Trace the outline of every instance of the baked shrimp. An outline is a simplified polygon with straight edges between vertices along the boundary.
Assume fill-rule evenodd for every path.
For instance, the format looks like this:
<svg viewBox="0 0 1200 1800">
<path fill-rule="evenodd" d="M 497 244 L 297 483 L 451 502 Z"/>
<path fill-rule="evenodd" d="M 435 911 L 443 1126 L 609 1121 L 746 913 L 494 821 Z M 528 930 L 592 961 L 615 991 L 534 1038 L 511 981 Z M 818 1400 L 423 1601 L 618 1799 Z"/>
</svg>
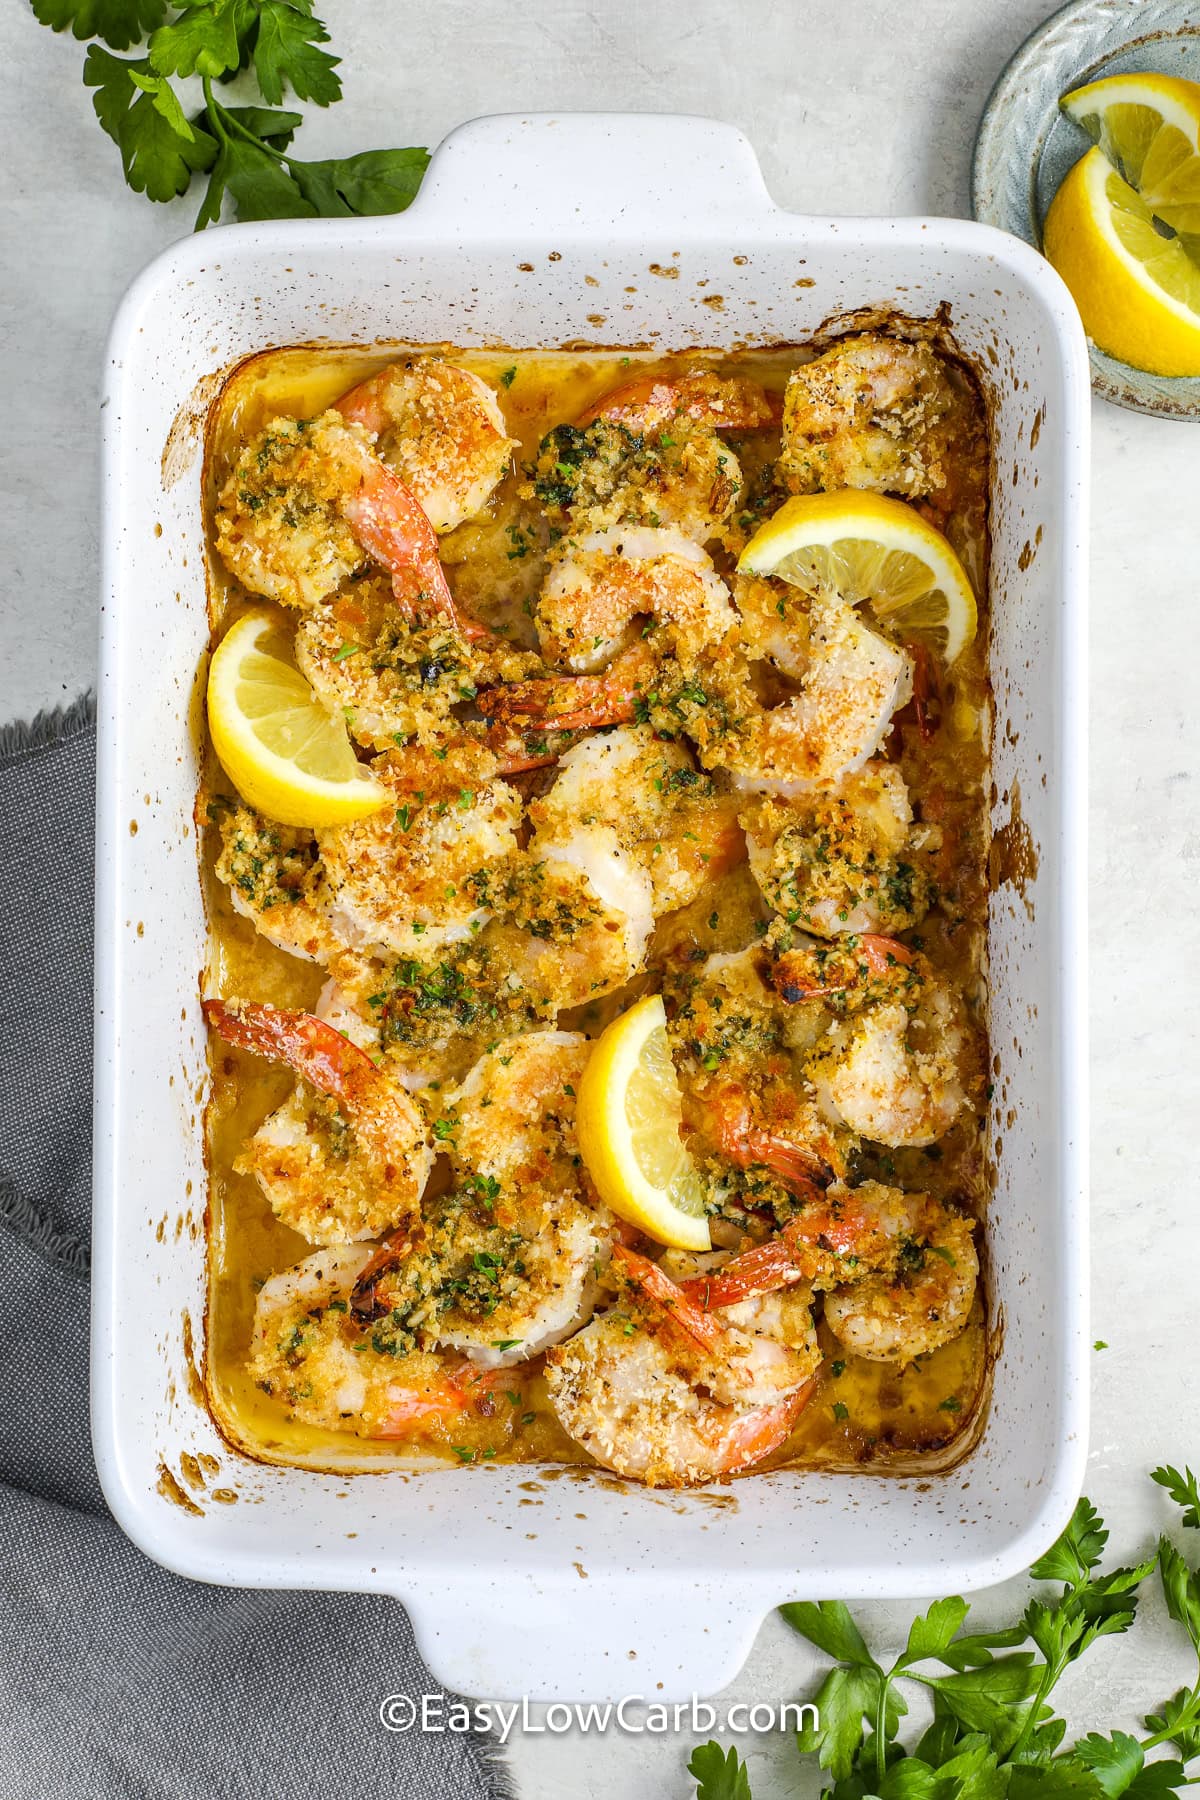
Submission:
<svg viewBox="0 0 1200 1800">
<path fill-rule="evenodd" d="M 430 746 L 459 733 L 458 712 L 472 703 L 481 687 L 524 679 L 540 668 L 540 659 L 496 637 L 465 629 L 465 615 L 440 612 L 414 617 L 397 606 L 391 582 L 378 576 L 368 576 L 350 583 L 325 607 L 304 618 L 295 632 L 295 657 L 300 670 L 329 711 L 342 714 L 355 741 L 381 752 L 413 740 Z"/>
<path fill-rule="evenodd" d="M 794 793 L 807 784 L 832 782 L 863 767 L 881 749 L 896 713 L 912 698 L 914 662 L 910 653 L 875 630 L 857 609 L 835 595 L 814 596 L 805 609 L 790 594 L 786 628 L 774 630 L 764 642 L 754 635 L 748 615 L 743 613 L 743 636 L 752 659 L 765 655 L 798 685 L 775 703 L 752 707 L 737 735 L 717 745 L 717 754 L 744 785 L 770 792 Z"/>
<path fill-rule="evenodd" d="M 277 1217 L 311 1242 L 324 1245 L 369 1239 L 415 1216 L 434 1159 L 426 1123 L 411 1097 L 389 1072 L 327 1022 L 302 1012 L 243 1001 L 205 1001 L 205 1018 L 227 1043 L 290 1067 L 300 1078 L 290 1096 L 255 1132 L 234 1164 L 238 1172 L 254 1176 Z"/>
<path fill-rule="evenodd" d="M 327 963 L 341 947 L 329 921 L 326 887 L 315 832 L 270 821 L 243 803 L 219 797 L 209 803 L 209 814 L 216 824 L 220 845 L 213 872 L 229 893 L 232 906 L 269 943 L 291 955 L 310 962 Z"/>
<path fill-rule="evenodd" d="M 831 948 L 798 947 L 781 954 L 772 971 L 773 986 L 789 1001 L 804 1004 L 820 998 L 837 1014 L 805 1063 L 805 1072 L 825 1116 L 868 1140 L 893 1148 L 929 1146 L 947 1133 L 980 1085 L 978 1042 L 960 995 L 919 953 L 895 940 L 868 934 L 850 937 Z"/>
<path fill-rule="evenodd" d="M 650 910 L 655 918 L 692 901 L 706 882 L 725 872 L 744 855 L 744 843 L 737 817 L 735 798 L 697 765 L 683 744 L 659 738 L 648 725 L 627 724 L 589 737 L 561 756 L 553 786 L 529 806 L 536 844 L 545 845 L 581 828 L 610 833 L 619 852 L 633 857 L 650 881 Z"/>
<path fill-rule="evenodd" d="M 778 1235 L 682 1283 L 689 1303 L 721 1316 L 797 1285 L 808 1304 L 813 1288 L 823 1292 L 825 1322 L 845 1349 L 868 1360 L 907 1362 L 930 1353 L 959 1335 L 967 1324 L 975 1296 L 979 1268 L 972 1221 L 945 1203 L 869 1181 L 851 1189 L 838 1184 L 802 1208 Z"/>
<path fill-rule="evenodd" d="M 465 739 L 436 750 L 415 746 L 381 755 L 371 763 L 372 773 L 391 791 L 395 804 L 355 824 L 326 829 L 317 833 L 331 927 L 343 946 L 369 956 L 427 956 L 478 931 L 492 915 L 492 901 L 500 870 L 516 849 L 521 809 L 519 796 L 499 778 L 496 759 L 480 745 Z"/>
<path fill-rule="evenodd" d="M 737 456 L 719 434 L 757 432 L 771 426 L 773 410 L 766 394 L 753 382 L 699 373 L 671 380 L 635 380 L 598 398 L 574 425 L 559 425 L 544 438 L 534 467 L 533 496 L 574 535 L 636 525 L 671 528 L 700 543 L 710 537 L 733 509 L 743 488 Z"/>
<path fill-rule="evenodd" d="M 478 375 L 435 357 L 411 357 L 391 364 L 347 393 L 335 406 L 342 417 L 367 431 L 382 462 L 402 479 L 440 536 L 480 514 L 509 468 L 516 441 L 509 437 L 497 395 Z"/>
<path fill-rule="evenodd" d="M 490 927 L 484 947 L 490 952 L 497 982 L 527 996 L 532 1011 L 541 1018 L 616 990 L 641 970 L 654 919 L 652 884 L 639 856 L 602 823 L 560 818 L 552 812 L 535 832 L 525 853 L 510 865 L 503 897 L 503 916 Z"/>
<path fill-rule="evenodd" d="M 844 1166 L 847 1132 L 821 1112 L 814 1089 L 804 1078 L 804 1064 L 825 1027 L 819 1001 L 806 1008 L 784 1002 L 769 981 L 769 956 L 754 946 L 740 952 L 713 954 L 696 971 L 686 966 L 668 972 L 668 1031 L 683 1095 L 683 1118 L 693 1156 L 709 1169 L 720 1195 L 739 1194 L 755 1205 L 781 1205 L 789 1211 L 792 1197 L 806 1198 L 821 1190 Z M 734 1170 L 743 1172 L 743 1181 L 730 1183 Z"/>
<path fill-rule="evenodd" d="M 820 1359 L 806 1307 L 750 1310 L 746 1324 L 698 1307 L 659 1265 L 618 1244 L 612 1256 L 625 1285 L 617 1304 L 548 1356 L 546 1376 L 552 1404 L 563 1428 L 603 1466 L 656 1487 L 683 1487 L 719 1479 L 756 1464 L 784 1444 L 811 1392 Z"/>
<path fill-rule="evenodd" d="M 216 511 L 216 547 L 229 570 L 248 591 L 307 613 L 324 603 L 350 578 L 377 565 L 387 571 L 407 606 L 424 592 L 431 610 L 452 610 L 428 519 L 408 489 L 374 454 L 368 432 L 331 410 L 312 420 L 277 417 L 243 449 L 220 491 Z"/>
<path fill-rule="evenodd" d="M 452 1187 L 429 1209 L 426 1234 L 414 1246 L 402 1240 L 391 1259 L 386 1248 L 358 1285 L 356 1306 L 386 1315 L 423 1345 L 458 1350 L 481 1367 L 505 1367 L 529 1360 L 575 1332 L 591 1315 L 600 1274 L 611 1252 L 611 1221 L 588 1187 L 575 1132 L 575 1095 L 591 1047 L 581 1035 L 551 1029 L 501 1041 L 485 1052 L 458 1087 L 445 1094 L 437 1139 L 452 1161 Z"/>
<path fill-rule="evenodd" d="M 541 650 L 551 663 L 578 674 L 591 674 L 609 666 L 618 650 L 628 647 L 635 636 L 654 632 L 653 647 L 669 649 L 686 669 L 719 646 L 736 630 L 737 618 L 728 590 L 702 548 L 675 528 L 626 526 L 574 536 L 551 568 L 534 612 Z"/>
<path fill-rule="evenodd" d="M 728 868 L 745 853 L 732 798 L 694 764 L 684 747 L 657 739 L 650 727 L 629 725 L 587 739 L 562 755 L 552 786 L 527 808 L 533 833 L 523 859 L 513 865 L 506 891 L 507 927 L 495 926 L 488 941 L 505 948 L 508 975 L 538 995 L 538 1010 L 579 1004 L 623 985 L 641 970 L 654 920 L 695 898 L 706 880 Z"/>
<path fill-rule="evenodd" d="M 739 810 L 752 871 L 765 902 L 789 924 L 826 938 L 846 933 L 894 933 L 921 922 L 937 894 L 930 870 L 931 853 L 940 843 L 940 833 L 932 826 L 914 825 L 907 786 L 897 765 L 876 760 L 831 785 L 813 787 L 788 798 L 764 796 L 745 801 Z"/>
<path fill-rule="evenodd" d="M 946 425 L 956 401 L 945 366 L 927 345 L 868 335 L 843 339 L 814 360 L 797 366 L 789 377 L 784 403 L 783 448 L 778 465 L 783 482 L 794 494 L 849 487 L 891 492 L 911 498 L 926 495 L 945 484 Z"/>
<path fill-rule="evenodd" d="M 506 1422 L 491 1398 L 495 1377 L 463 1360 L 415 1350 L 399 1357 L 388 1334 L 352 1311 L 353 1289 L 374 1254 L 369 1246 L 351 1243 L 321 1250 L 265 1281 L 257 1297 L 247 1371 L 260 1389 L 280 1402 L 294 1420 L 310 1426 L 380 1439 L 431 1437 L 442 1440 L 477 1413 Z"/>
</svg>

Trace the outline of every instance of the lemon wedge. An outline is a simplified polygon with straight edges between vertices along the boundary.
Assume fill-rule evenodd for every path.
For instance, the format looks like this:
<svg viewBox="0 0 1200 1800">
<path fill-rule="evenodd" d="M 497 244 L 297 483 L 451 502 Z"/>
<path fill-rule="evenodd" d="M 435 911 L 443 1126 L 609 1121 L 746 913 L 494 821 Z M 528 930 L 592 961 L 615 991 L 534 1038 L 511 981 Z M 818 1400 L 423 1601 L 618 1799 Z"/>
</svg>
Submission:
<svg viewBox="0 0 1200 1800">
<path fill-rule="evenodd" d="M 1102 79 L 1068 93 L 1060 102 L 1062 112 L 1082 128 L 1155 216 L 1179 233 L 1200 233 L 1200 84 L 1180 78 L 1150 73 L 1136 73 Z"/>
<path fill-rule="evenodd" d="M 868 604 L 878 622 L 901 637 L 924 640 L 946 664 L 953 664 L 977 632 L 977 607 L 969 579 L 950 543 L 910 506 L 899 500 L 863 490 L 848 489 L 791 498 L 757 531 L 739 558 L 738 572 L 780 579 L 809 593 L 832 590 L 853 605 Z"/>
<path fill-rule="evenodd" d="M 617 1017 L 599 1038 L 581 1078 L 577 1106 L 577 1129 L 584 1161 L 601 1199 L 618 1215 L 664 1245 L 695 1251 L 712 1249 L 702 1184 L 680 1136 L 681 1096 L 667 1038 L 665 1012 L 661 996 L 651 994 Z"/>
<path fill-rule="evenodd" d="M 323 708 L 293 661 L 289 635 L 276 614 L 261 608 L 239 619 L 220 643 L 211 661 L 207 692 L 207 710 L 213 744 L 222 766 L 244 800 L 269 818 L 291 826 L 332 826 L 363 818 L 389 802 L 389 791 L 366 774 L 354 754 L 344 723 Z"/>
<path fill-rule="evenodd" d="M 1099 147 L 1090 150 L 1066 175 L 1046 215 L 1043 250 L 1072 292 L 1088 335 L 1103 351 L 1135 367 L 1161 375 L 1181 377 L 1200 375 L 1200 266 L 1192 259 L 1180 238 L 1162 236 L 1145 201 L 1112 167 Z"/>
</svg>

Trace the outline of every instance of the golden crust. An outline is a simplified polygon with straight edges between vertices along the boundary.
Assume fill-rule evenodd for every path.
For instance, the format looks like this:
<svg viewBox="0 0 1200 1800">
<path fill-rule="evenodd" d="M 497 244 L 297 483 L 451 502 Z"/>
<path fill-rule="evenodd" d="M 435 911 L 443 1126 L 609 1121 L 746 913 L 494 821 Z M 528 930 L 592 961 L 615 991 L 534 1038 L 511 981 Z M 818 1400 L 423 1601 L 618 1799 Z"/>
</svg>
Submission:
<svg viewBox="0 0 1200 1800">
<path fill-rule="evenodd" d="M 509 437 L 496 395 L 476 374 L 432 358 L 412 358 L 390 365 L 354 393 L 363 398 L 363 417 L 369 417 L 379 433 L 375 445 L 380 458 L 406 483 L 440 535 L 479 515 L 509 467 L 516 440 Z"/>
<path fill-rule="evenodd" d="M 885 491 L 911 498 L 932 494 L 947 483 L 947 423 L 956 402 L 945 367 L 926 345 L 889 338 L 864 336 L 844 339 L 815 360 L 798 366 L 789 377 L 784 406 L 784 445 L 779 464 L 781 478 L 793 494 L 849 487 Z"/>
<path fill-rule="evenodd" d="M 277 417 L 243 449 L 219 493 L 216 510 L 216 547 L 226 565 L 247 591 L 304 611 L 317 607 L 369 560 L 342 513 L 341 504 L 362 489 L 363 458 L 371 456 L 369 435 L 331 410 L 314 420 Z"/>
</svg>

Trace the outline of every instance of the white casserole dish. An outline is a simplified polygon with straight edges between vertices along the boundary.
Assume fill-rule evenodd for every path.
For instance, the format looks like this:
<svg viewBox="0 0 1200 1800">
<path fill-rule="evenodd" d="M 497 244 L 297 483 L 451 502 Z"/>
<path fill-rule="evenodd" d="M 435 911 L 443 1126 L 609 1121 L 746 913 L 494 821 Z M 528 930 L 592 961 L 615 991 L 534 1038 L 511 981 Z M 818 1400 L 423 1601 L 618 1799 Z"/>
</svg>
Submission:
<svg viewBox="0 0 1200 1800">
<path fill-rule="evenodd" d="M 381 1590 L 405 1601 L 430 1666 L 445 1683 L 475 1695 L 574 1698 L 637 1690 L 664 1698 L 715 1690 L 736 1672 L 767 1609 L 791 1597 L 910 1596 L 972 1589 L 1015 1573 L 1059 1531 L 1079 1490 L 1086 1451 L 1084 696 L 1088 364 L 1078 317 L 1058 277 L 1022 242 L 968 222 L 800 218 L 773 207 L 746 139 L 723 124 L 675 117 L 595 116 L 480 119 L 440 147 L 416 204 L 401 218 L 237 226 L 179 242 L 134 283 L 112 327 L 104 394 L 105 523 L 98 819 L 93 1434 L 104 1491 L 124 1530 L 153 1557 L 193 1577 L 231 1584 Z M 994 429 L 992 674 L 996 697 L 994 821 L 1025 878 L 996 888 L 991 905 L 994 1199 L 989 1228 L 991 1300 L 1002 1335 L 987 1426 L 971 1456 L 946 1475 L 904 1480 L 777 1471 L 711 1494 L 664 1495 L 567 1473 L 527 1488 L 536 1471 L 516 1465 L 349 1476 L 265 1466 L 232 1449 L 214 1427 L 196 1378 L 205 1311 L 203 1108 L 208 1078 L 197 988 L 206 942 L 193 832 L 206 619 L 197 441 L 220 371 L 250 351 L 312 339 L 548 347 L 574 340 L 671 348 L 803 339 L 840 311 L 868 306 L 931 316 L 941 305 L 986 386 Z"/>
</svg>

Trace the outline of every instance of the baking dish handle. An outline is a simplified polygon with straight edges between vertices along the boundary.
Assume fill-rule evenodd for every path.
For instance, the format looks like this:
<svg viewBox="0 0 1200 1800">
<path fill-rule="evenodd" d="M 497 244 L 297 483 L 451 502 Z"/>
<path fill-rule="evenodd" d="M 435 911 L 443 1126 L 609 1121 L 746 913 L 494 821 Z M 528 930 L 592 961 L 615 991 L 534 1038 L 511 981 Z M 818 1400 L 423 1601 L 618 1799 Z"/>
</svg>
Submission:
<svg viewBox="0 0 1200 1800">
<path fill-rule="evenodd" d="M 755 153 L 742 133 L 726 123 L 692 116 L 644 114 L 585 113 L 488 116 L 467 123 L 452 132 L 436 150 L 419 195 L 405 217 L 411 224 L 427 216 L 469 231 L 472 237 L 513 238 L 514 233 L 584 230 L 593 238 L 598 228 L 620 231 L 649 227 L 664 236 L 664 258 L 670 255 L 669 235 L 674 226 L 687 227 L 690 237 L 711 230 L 727 237 L 730 225 L 776 210 L 766 190 Z"/>
<path fill-rule="evenodd" d="M 723 1583 L 663 1578 L 648 1569 L 640 1579 L 614 1580 L 591 1576 L 580 1560 L 566 1579 L 464 1577 L 401 1593 L 424 1661 L 441 1682 L 459 1693 L 505 1700 L 590 1699 L 625 1696 L 674 1702 L 717 1693 L 739 1674 L 774 1599 L 749 1591 L 732 1596 Z"/>
</svg>

